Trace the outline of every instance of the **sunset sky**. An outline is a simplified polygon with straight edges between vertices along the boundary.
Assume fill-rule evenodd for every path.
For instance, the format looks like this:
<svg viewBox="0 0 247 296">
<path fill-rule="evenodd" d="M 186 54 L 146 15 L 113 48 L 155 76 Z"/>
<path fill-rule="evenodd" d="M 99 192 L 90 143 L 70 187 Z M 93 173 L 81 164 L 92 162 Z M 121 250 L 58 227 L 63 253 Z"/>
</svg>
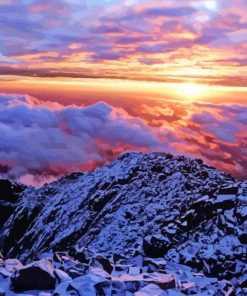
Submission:
<svg viewBox="0 0 247 296">
<path fill-rule="evenodd" d="M 80 77 L 119 78 L 150 81 L 174 81 L 195 80 L 209 84 L 238 85 L 246 86 L 247 74 L 246 40 L 247 30 L 247 0 L 181 0 L 177 1 L 167 0 L 62 0 L 55 1 L 45 0 L 0 0 L 0 58 L 1 74 L 53 77 L 63 76 L 70 77 Z"/>
<path fill-rule="evenodd" d="M 241 178 L 247 178 L 247 0 L 56 0 L 0 0 L 0 174 L 22 182 L 39 184 L 75 170 L 90 169 L 105 163 L 123 151 L 162 151 L 202 158 L 207 163 Z"/>
</svg>

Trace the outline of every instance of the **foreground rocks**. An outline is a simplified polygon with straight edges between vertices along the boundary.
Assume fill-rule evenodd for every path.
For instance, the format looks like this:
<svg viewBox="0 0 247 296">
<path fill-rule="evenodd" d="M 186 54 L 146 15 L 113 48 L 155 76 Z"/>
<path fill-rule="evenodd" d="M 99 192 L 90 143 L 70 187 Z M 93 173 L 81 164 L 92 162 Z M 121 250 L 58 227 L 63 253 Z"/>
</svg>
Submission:
<svg viewBox="0 0 247 296">
<path fill-rule="evenodd" d="M 141 255 L 131 258 L 115 255 L 108 258 L 98 255 L 88 258 L 89 265 L 74 259 L 66 253 L 56 253 L 48 257 L 23 266 L 16 258 L 11 261 L 16 263 L 14 269 L 9 269 L 9 261 L 5 260 L 2 268 L 2 272 L 0 278 L 0 295 L 11 295 L 17 293 L 26 293 L 29 295 L 34 295 L 47 296 L 52 295 L 56 296 L 71 295 L 91 296 L 96 295 L 106 296 L 117 295 L 122 296 L 169 295 L 220 295 L 224 296 L 237 295 L 245 295 L 246 289 L 235 289 L 233 284 L 228 281 L 220 281 L 216 278 L 210 278 L 200 273 L 195 273 L 191 268 L 181 265 L 168 262 L 161 258 L 156 259 L 144 257 Z M 56 261 L 57 256 L 62 260 Z M 77 276 L 74 275 L 77 270 Z M 99 263 L 101 260 L 104 264 Z"/>
</svg>

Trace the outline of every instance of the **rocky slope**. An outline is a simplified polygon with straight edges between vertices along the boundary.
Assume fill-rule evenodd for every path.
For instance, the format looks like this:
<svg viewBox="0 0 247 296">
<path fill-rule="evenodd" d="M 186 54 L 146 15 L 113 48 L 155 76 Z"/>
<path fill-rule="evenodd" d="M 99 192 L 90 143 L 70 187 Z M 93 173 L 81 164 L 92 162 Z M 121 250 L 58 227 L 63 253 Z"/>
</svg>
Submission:
<svg viewBox="0 0 247 296">
<path fill-rule="evenodd" d="M 237 182 L 230 176 L 205 165 L 199 160 L 192 160 L 182 156 L 174 157 L 170 154 L 156 153 L 147 154 L 131 153 L 122 156 L 108 165 L 88 173 L 77 173 L 69 175 L 51 184 L 46 185 L 39 189 L 12 184 L 11 194 L 2 195 L 2 186 L 0 181 L 0 209 L 7 196 L 14 195 L 11 208 L 7 215 L 0 219 L 2 226 L 0 233 L 0 248 L 6 258 L 17 257 L 25 263 L 36 259 L 46 252 L 67 251 L 75 260 L 91 262 L 97 253 L 108 257 L 114 271 L 113 255 L 119 254 L 128 260 L 138 255 L 143 256 L 142 262 L 133 266 L 127 262 L 128 267 L 139 268 L 137 283 L 142 282 L 136 289 L 129 290 L 130 296 L 144 288 L 143 295 L 150 295 L 144 289 L 161 289 L 157 282 L 149 281 L 143 284 L 143 277 L 149 277 L 144 261 L 161 258 L 167 261 L 166 265 L 153 271 L 157 273 L 179 274 L 175 285 L 180 293 L 210 295 L 235 295 L 229 292 L 245 296 L 247 283 L 247 233 L 247 182 Z M 195 278 L 197 273 L 202 273 L 209 278 L 213 278 L 215 283 L 208 281 L 209 288 L 205 285 L 196 292 L 192 288 L 185 292 L 181 287 L 181 282 L 190 283 L 203 282 Z M 116 282 L 115 275 L 108 271 L 107 281 Z M 107 293 L 98 295 L 126 295 L 124 294 L 110 294 L 108 286 Z M 130 271 L 126 269 L 121 275 L 128 276 Z M 80 276 L 89 276 L 92 272 L 87 271 L 86 275 L 80 272 Z M 161 276 L 152 274 L 156 278 Z M 96 267 L 90 263 L 91 268 Z"/>
</svg>

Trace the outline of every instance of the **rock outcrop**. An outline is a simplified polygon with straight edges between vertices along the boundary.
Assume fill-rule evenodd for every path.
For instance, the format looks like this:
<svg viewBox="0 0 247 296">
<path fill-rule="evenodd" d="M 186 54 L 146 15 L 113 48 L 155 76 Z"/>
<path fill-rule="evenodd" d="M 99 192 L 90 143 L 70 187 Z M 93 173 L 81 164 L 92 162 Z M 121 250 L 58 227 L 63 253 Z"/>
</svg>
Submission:
<svg viewBox="0 0 247 296">
<path fill-rule="evenodd" d="M 197 283 L 202 283 L 206 290 L 212 286 L 221 291 L 229 291 L 219 295 L 232 295 L 231 288 L 237 296 L 246 293 L 247 261 L 246 231 L 247 227 L 247 182 L 238 182 L 229 175 L 205 165 L 198 159 L 194 160 L 181 156 L 174 157 L 170 154 L 158 153 L 145 154 L 137 153 L 129 153 L 120 157 L 108 165 L 90 172 L 73 174 L 38 189 L 31 187 L 21 188 L 15 201 L 15 207 L 0 230 L 0 248 L 6 258 L 19 258 L 23 263 L 28 263 L 39 258 L 42 254 L 53 251 L 54 268 L 63 262 L 62 272 L 55 272 L 56 281 L 61 281 L 56 290 L 80 289 L 81 281 L 85 282 L 89 290 L 108 291 L 126 291 L 126 284 L 135 295 L 146 295 L 151 288 L 156 290 L 158 295 L 177 295 L 166 291 L 159 283 L 158 278 L 163 278 L 159 274 L 167 274 L 176 278 L 176 291 L 181 294 L 198 294 L 201 288 L 197 288 Z M 132 290 L 132 279 L 138 289 Z M 71 279 L 69 286 L 65 284 L 67 278 Z M 154 277 L 155 281 L 149 280 L 150 274 Z M 161 260 L 168 261 L 165 265 Z"/>
</svg>

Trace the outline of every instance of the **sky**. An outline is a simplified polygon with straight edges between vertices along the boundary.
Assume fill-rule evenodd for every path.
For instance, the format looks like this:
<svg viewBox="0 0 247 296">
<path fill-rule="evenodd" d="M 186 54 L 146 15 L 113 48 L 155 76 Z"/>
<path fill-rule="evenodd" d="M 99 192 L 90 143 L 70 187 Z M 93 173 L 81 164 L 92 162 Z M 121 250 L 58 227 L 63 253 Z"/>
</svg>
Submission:
<svg viewBox="0 0 247 296">
<path fill-rule="evenodd" d="M 247 0 L 241 0 L 151 0 L 59 0 L 55 1 L 45 0 L 0 0 L 0 59 L 1 73 L 7 74 L 36 75 L 48 77 L 60 76 L 77 77 L 123 78 L 137 80 L 150 80 L 167 82 L 195 79 L 204 83 L 230 85 L 246 85 L 247 73 L 246 39 L 247 29 Z"/>
<path fill-rule="evenodd" d="M 230 173 L 241 179 L 247 178 L 247 37 L 247 0 L 151 0 L 41 0 L 0 0 L 0 175 L 27 184 L 42 184 L 74 171 L 92 169 L 108 162 L 119 154 L 128 151 L 140 151 L 144 152 L 161 151 L 201 158 L 208 164 Z"/>
</svg>

